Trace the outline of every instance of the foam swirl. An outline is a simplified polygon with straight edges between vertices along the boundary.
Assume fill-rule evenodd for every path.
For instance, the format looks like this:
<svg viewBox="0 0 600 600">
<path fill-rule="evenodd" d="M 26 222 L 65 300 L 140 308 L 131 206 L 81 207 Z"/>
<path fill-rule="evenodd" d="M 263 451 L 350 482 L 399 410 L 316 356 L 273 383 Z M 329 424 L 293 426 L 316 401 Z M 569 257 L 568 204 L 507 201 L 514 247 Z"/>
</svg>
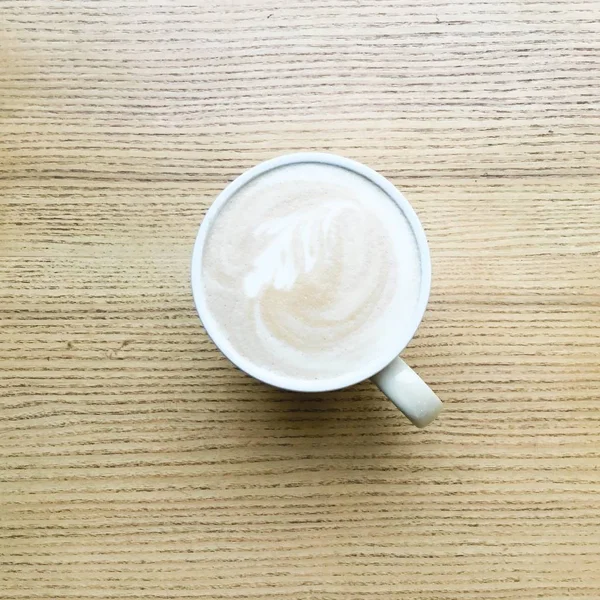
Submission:
<svg viewBox="0 0 600 600">
<path fill-rule="evenodd" d="M 323 258 L 323 254 L 327 252 L 329 243 L 328 235 L 333 221 L 345 210 L 357 210 L 350 202 L 330 201 L 318 207 L 310 209 L 301 209 L 289 215 L 271 220 L 259 225 L 254 232 L 255 237 L 263 237 L 267 239 L 263 249 L 253 263 L 253 270 L 244 278 L 244 290 L 249 297 L 254 298 L 266 287 L 271 286 L 278 290 L 291 290 L 301 274 L 309 274 Z"/>
<path fill-rule="evenodd" d="M 202 268 L 207 304 L 232 346 L 243 356 L 262 367 L 294 378 L 331 377 L 350 371 L 378 354 L 378 350 L 394 344 L 418 298 L 420 265 L 414 237 L 403 214 L 381 189 L 357 174 L 329 165 L 305 164 L 279 168 L 256 179 L 241 189 L 226 205 L 208 234 Z"/>
</svg>

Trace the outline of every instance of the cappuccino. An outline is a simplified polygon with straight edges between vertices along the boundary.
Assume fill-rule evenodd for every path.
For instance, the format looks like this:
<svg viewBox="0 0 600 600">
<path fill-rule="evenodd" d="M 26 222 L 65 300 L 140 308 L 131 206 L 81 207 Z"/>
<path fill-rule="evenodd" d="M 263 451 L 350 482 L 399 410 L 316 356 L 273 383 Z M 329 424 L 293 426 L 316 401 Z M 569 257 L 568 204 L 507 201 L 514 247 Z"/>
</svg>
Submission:
<svg viewBox="0 0 600 600">
<path fill-rule="evenodd" d="M 398 205 L 376 184 L 359 174 L 339 166 L 307 162 L 276 167 L 259 175 L 241 187 L 223 206 L 208 231 L 201 263 L 201 281 L 207 309 L 219 332 L 237 354 L 264 371 L 297 380 L 329 379 L 366 367 L 398 346 L 398 340 L 414 322 L 418 306 L 421 283 L 420 253 L 415 236 L 407 219 Z"/>
</svg>

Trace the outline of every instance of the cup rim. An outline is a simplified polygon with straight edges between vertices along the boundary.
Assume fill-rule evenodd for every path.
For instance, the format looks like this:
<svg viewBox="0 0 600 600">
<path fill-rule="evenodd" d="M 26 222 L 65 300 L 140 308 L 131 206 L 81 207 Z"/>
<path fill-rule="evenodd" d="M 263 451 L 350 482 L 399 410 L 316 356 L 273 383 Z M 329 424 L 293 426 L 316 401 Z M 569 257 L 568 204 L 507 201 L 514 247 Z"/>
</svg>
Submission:
<svg viewBox="0 0 600 600">
<path fill-rule="evenodd" d="M 423 318 L 429 299 L 432 275 L 431 259 L 426 234 L 416 213 L 408 201 L 396 187 L 381 174 L 361 163 L 335 154 L 316 152 L 300 152 L 280 156 L 263 162 L 247 170 L 227 185 L 210 206 L 198 230 L 191 259 L 191 285 L 195 306 L 201 321 L 210 338 L 225 356 L 237 367 L 258 380 L 276 387 L 293 391 L 308 392 L 323 392 L 344 388 L 370 378 L 389 364 L 402 352 L 414 336 Z M 408 221 L 416 240 L 421 263 L 421 282 L 418 303 L 413 315 L 412 325 L 405 328 L 396 345 L 373 362 L 369 362 L 370 368 L 356 369 L 344 375 L 326 378 L 306 379 L 282 376 L 257 365 L 236 351 L 221 331 L 220 327 L 208 309 L 203 289 L 201 268 L 204 248 L 208 232 L 223 207 L 236 192 L 255 178 L 273 169 L 299 163 L 318 163 L 340 167 L 361 175 L 382 189 L 398 206 Z"/>
</svg>

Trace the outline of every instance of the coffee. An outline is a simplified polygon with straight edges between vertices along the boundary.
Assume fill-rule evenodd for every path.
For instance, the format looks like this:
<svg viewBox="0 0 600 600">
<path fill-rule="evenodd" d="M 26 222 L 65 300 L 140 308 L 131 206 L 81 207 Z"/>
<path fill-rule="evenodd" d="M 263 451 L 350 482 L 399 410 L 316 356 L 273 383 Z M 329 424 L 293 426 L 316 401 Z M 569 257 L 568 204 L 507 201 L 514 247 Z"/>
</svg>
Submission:
<svg viewBox="0 0 600 600">
<path fill-rule="evenodd" d="M 380 356 L 388 354 L 413 321 L 419 298 L 421 279 L 420 255 L 415 236 L 402 210 L 381 188 L 361 175 L 341 167 L 317 163 L 301 163 L 274 168 L 253 179 L 238 190 L 224 205 L 208 231 L 201 266 L 206 307 L 219 330 L 235 352 L 260 369 L 298 380 L 330 379 L 360 369 L 365 369 Z"/>
</svg>

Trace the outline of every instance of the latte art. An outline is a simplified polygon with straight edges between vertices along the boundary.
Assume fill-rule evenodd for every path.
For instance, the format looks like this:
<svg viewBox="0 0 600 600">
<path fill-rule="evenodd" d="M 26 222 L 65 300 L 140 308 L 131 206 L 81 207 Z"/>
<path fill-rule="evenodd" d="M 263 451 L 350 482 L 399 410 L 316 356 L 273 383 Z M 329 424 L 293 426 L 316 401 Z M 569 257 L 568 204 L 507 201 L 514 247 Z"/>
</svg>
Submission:
<svg viewBox="0 0 600 600">
<path fill-rule="evenodd" d="M 315 208 L 297 211 L 287 216 L 274 219 L 258 226 L 254 233 L 255 237 L 263 236 L 268 239 L 265 244 L 265 248 L 254 262 L 254 269 L 245 278 L 245 291 L 251 297 L 255 297 L 265 286 L 270 285 L 276 289 L 291 290 L 301 273 L 308 274 L 323 260 L 323 256 L 333 244 L 328 235 L 334 218 L 343 216 L 345 211 L 358 209 L 351 202 L 327 201 Z"/>
<path fill-rule="evenodd" d="M 336 377 L 362 366 L 396 344 L 417 305 L 420 286 L 420 267 L 418 250 L 414 235 L 400 208 L 375 184 L 355 173 L 339 167 L 315 163 L 282 166 L 261 175 L 244 186 L 225 204 L 208 233 L 202 263 L 202 280 L 208 310 L 235 351 L 258 366 L 286 377 L 305 379 Z"/>
</svg>

